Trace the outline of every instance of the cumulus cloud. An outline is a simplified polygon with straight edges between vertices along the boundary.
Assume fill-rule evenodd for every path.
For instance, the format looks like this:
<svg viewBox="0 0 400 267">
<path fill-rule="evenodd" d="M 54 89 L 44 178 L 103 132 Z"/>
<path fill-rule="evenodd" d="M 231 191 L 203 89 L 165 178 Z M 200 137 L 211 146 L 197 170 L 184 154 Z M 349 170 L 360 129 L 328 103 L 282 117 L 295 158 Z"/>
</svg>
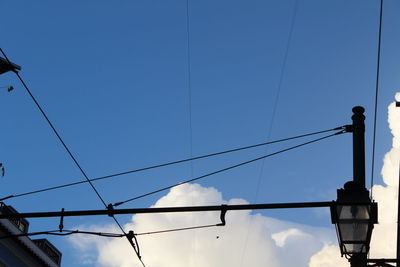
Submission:
<svg viewBox="0 0 400 267">
<path fill-rule="evenodd" d="M 393 136 L 392 147 L 390 151 L 385 155 L 381 172 L 384 185 L 374 185 L 372 190 L 374 199 L 378 204 L 378 223 L 374 228 L 371 241 L 370 254 L 370 258 L 395 258 L 396 251 L 397 211 L 397 204 L 398 192 L 399 174 L 400 152 L 400 108 L 395 106 L 394 102 L 388 106 L 388 121 L 389 127 Z M 328 267 L 340 267 L 348 266 L 348 263 L 340 263 L 338 257 L 338 248 L 334 246 L 325 246 L 322 250 L 312 257 L 310 263 L 310 267 L 317 267 L 321 266 Z M 396 100 L 400 102 L 400 93 L 396 93 Z"/>
<path fill-rule="evenodd" d="M 310 257 L 321 249 L 325 243 L 332 243 L 335 237 L 328 229 L 313 227 L 282 221 L 246 211 L 228 211 L 226 217 L 227 225 L 223 227 L 215 227 L 192 231 L 184 231 L 162 234 L 138 236 L 143 261 L 149 266 L 170 267 L 205 266 L 209 267 L 232 266 L 267 266 L 274 267 L 297 266 L 307 266 Z M 75 236 L 69 239 L 82 256 L 82 261 L 94 262 L 99 266 L 141 266 L 136 257 L 132 257 L 132 249 L 124 239 L 110 239 L 82 236 Z M 163 229 L 170 229 L 198 225 L 214 224 L 219 223 L 219 212 L 203 212 L 201 213 L 175 213 L 135 215 L 129 223 L 124 226 L 126 230 L 134 229 L 136 233 L 140 233 Z M 236 199 L 224 201 L 220 192 L 213 188 L 208 188 L 195 184 L 187 184 L 173 189 L 165 196 L 158 200 L 154 207 L 199 205 L 246 204 L 246 200 Z M 84 228 L 92 231 L 111 232 L 117 232 L 116 228 L 112 225 L 100 227 L 93 225 Z"/>
<path fill-rule="evenodd" d="M 388 106 L 388 119 L 389 127 L 393 136 L 392 147 L 390 151 L 385 155 L 383 167 L 381 173 L 385 186 L 375 185 L 373 188 L 374 199 L 378 202 L 379 208 L 379 224 L 375 227 L 371 242 L 371 257 L 378 258 L 395 258 L 396 252 L 396 238 L 397 224 L 397 206 L 393 203 L 397 203 L 398 193 L 399 174 L 400 152 L 400 108 L 395 106 L 394 102 Z M 396 93 L 396 100 L 400 101 L 400 93 Z"/>
<path fill-rule="evenodd" d="M 349 267 L 346 259 L 341 257 L 333 229 L 318 228 L 279 220 L 248 211 L 228 211 L 226 218 L 227 226 L 201 229 L 202 230 L 173 232 L 165 234 L 146 235 L 138 236 L 142 257 L 147 266 L 162 267 L 170 267 L 205 266 L 209 267 L 232 266 L 258 266 L 281 267 L 291 266 L 304 267 Z M 400 153 L 400 110 L 393 102 L 388 109 L 388 122 L 393 135 L 393 147 L 385 156 L 382 174 L 385 185 L 377 185 L 373 186 L 374 198 L 379 203 L 379 224 L 375 226 L 371 244 L 370 256 L 376 258 L 393 258 L 395 254 L 395 239 L 397 208 L 393 203 L 397 203 L 397 195 Z M 81 263 L 98 266 L 142 266 L 134 255 L 132 249 L 125 239 L 112 239 L 83 236 L 73 236 L 69 240 L 79 252 Z M 124 227 L 127 231 L 134 229 L 137 234 L 158 230 L 219 223 L 219 212 L 203 212 L 201 213 L 175 213 L 134 215 Z M 246 204 L 246 200 L 240 199 L 223 200 L 221 192 L 211 187 L 206 188 L 196 184 L 186 184 L 175 188 L 156 202 L 154 207 L 235 204 Z M 99 232 L 119 232 L 115 225 L 91 225 L 78 228 Z M 400 101 L 400 93 L 395 96 Z"/>
</svg>

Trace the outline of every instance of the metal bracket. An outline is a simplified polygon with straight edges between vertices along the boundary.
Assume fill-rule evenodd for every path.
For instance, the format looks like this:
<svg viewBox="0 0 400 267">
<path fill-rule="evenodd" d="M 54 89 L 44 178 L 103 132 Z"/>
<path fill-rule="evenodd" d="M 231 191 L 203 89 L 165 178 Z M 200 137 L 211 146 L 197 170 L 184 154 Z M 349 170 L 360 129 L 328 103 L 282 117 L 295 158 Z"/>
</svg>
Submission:
<svg viewBox="0 0 400 267">
<path fill-rule="evenodd" d="M 110 204 L 112 203 L 108 204 L 107 209 L 109 211 L 108 216 L 112 217 L 115 215 L 113 213 L 114 209 L 112 204 Z"/>
<path fill-rule="evenodd" d="M 64 217 L 63 212 L 64 214 L 64 208 L 62 208 L 61 213 L 59 228 L 59 231 L 62 232 L 64 227 L 63 223 L 64 221 Z"/>
<path fill-rule="evenodd" d="M 217 226 L 225 226 L 226 224 L 225 216 L 227 211 L 227 205 L 221 205 L 221 213 L 220 215 L 221 223 L 217 224 Z"/>
</svg>

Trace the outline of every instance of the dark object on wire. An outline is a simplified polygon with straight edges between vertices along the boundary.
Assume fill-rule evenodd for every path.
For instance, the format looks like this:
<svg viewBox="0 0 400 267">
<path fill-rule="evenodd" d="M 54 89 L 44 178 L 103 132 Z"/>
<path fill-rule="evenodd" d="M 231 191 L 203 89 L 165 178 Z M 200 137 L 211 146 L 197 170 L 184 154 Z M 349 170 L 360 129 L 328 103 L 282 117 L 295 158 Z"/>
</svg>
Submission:
<svg viewBox="0 0 400 267">
<path fill-rule="evenodd" d="M 21 70 L 21 68 L 20 66 L 5 59 L 1 57 L 0 58 L 0 74 L 1 74 L 5 73 L 9 71 L 17 72 L 17 71 Z"/>
</svg>

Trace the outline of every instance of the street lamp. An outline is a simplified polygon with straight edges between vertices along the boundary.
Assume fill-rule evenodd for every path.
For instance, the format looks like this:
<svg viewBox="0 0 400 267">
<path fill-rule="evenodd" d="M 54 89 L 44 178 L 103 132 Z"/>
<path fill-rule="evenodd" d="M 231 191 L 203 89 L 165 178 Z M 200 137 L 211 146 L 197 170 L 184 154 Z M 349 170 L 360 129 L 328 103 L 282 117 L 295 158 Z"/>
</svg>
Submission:
<svg viewBox="0 0 400 267">
<path fill-rule="evenodd" d="M 377 221 L 377 203 L 372 202 L 369 196 L 369 192 L 365 187 L 365 126 L 364 121 L 365 119 L 363 107 L 358 106 L 353 108 L 352 125 L 347 125 L 348 131 L 353 132 L 353 181 L 347 182 L 342 189 L 337 189 L 337 200 L 331 207 L 331 214 L 332 222 L 336 227 L 341 254 L 348 258 L 352 267 L 363 267 L 367 266 L 367 256 L 373 228 Z"/>
<path fill-rule="evenodd" d="M 0 58 L 0 74 L 2 74 L 9 71 L 14 71 L 21 70 L 21 67 L 18 65 L 9 61 L 8 60 L 1 57 Z"/>
<path fill-rule="evenodd" d="M 373 228 L 377 221 L 377 203 L 371 202 L 368 191 L 353 181 L 345 183 L 344 189 L 337 189 L 337 202 L 331 208 L 332 223 L 336 225 L 336 227 L 341 254 L 350 260 L 352 266 L 366 266 L 366 261 Z"/>
</svg>

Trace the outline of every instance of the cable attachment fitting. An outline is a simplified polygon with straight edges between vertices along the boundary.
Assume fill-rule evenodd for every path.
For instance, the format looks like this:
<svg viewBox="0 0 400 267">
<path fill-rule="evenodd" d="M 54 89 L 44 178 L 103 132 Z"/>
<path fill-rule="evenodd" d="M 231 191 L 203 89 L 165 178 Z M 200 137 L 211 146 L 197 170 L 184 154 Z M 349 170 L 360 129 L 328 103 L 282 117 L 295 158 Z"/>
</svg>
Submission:
<svg viewBox="0 0 400 267">
<path fill-rule="evenodd" d="M 340 130 L 340 132 L 338 132 L 334 135 L 339 135 L 345 133 L 353 132 L 353 126 L 351 125 L 343 125 L 345 126 L 341 126 L 333 129 L 334 130 Z"/>
<path fill-rule="evenodd" d="M 109 211 L 108 216 L 113 217 L 114 215 L 114 211 L 113 213 L 114 209 L 113 206 L 110 202 L 110 204 L 108 204 L 107 209 Z"/>
<path fill-rule="evenodd" d="M 343 132 L 348 133 L 353 132 L 353 125 L 347 125 L 343 126 Z"/>
<path fill-rule="evenodd" d="M 59 231 L 60 232 L 64 231 L 63 230 L 64 226 L 63 221 L 64 223 L 64 213 L 63 215 L 64 211 L 64 208 L 62 208 L 61 213 L 62 214 L 60 218 Z"/>
<path fill-rule="evenodd" d="M 131 240 L 134 238 L 134 233 L 131 229 L 126 235 L 127 238 Z"/>
<path fill-rule="evenodd" d="M 135 236 L 135 233 L 131 230 L 124 236 L 126 236 L 129 242 L 133 248 L 139 259 L 140 260 L 141 260 L 140 249 L 139 250 L 139 245 Z"/>
<path fill-rule="evenodd" d="M 221 213 L 220 215 L 221 223 L 217 224 L 217 226 L 225 226 L 226 224 L 225 216 L 227 211 L 226 205 L 222 204 L 224 205 L 221 205 Z"/>
</svg>

